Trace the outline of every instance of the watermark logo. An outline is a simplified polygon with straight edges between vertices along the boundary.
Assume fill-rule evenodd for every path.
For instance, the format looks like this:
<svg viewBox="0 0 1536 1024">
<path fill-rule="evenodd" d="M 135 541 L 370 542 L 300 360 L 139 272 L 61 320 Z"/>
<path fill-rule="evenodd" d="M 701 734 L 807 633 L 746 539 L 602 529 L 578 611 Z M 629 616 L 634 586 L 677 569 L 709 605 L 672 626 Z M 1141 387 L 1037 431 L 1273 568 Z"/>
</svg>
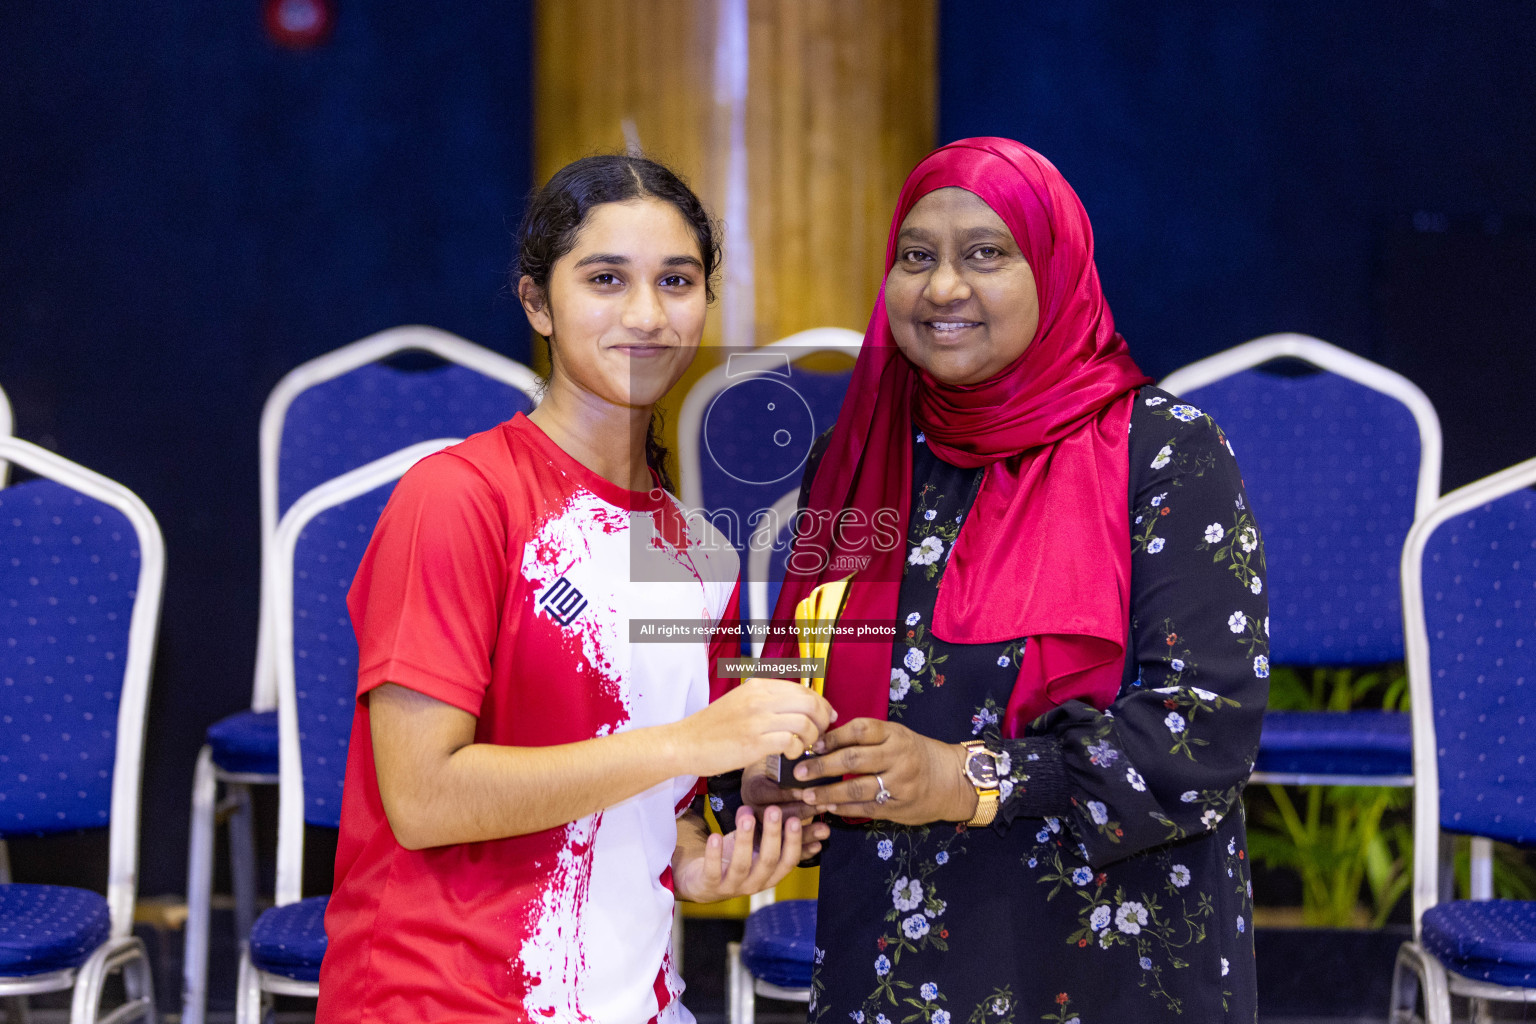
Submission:
<svg viewBox="0 0 1536 1024">
<path fill-rule="evenodd" d="M 794 619 L 746 620 L 739 624 L 741 632 L 754 643 L 785 641 L 792 644 L 813 641 L 829 644 L 835 640 L 841 642 L 892 643 L 896 637 L 896 627 L 890 620 L 860 620 L 840 618 L 810 622 Z M 718 622 L 707 619 L 633 618 L 629 621 L 629 642 L 633 644 L 662 643 L 710 643 L 724 635 Z"/>
<path fill-rule="evenodd" d="M 680 428 L 683 433 L 680 470 L 691 475 L 691 492 L 698 495 L 697 507 L 679 507 L 688 551 L 707 554 L 728 549 L 741 556 L 740 570 L 750 579 L 782 579 L 786 571 L 807 576 L 867 574 L 873 564 L 888 564 L 898 574 L 903 560 L 879 557 L 903 549 L 901 509 L 797 509 L 796 496 L 815 441 L 838 417 L 861 346 L 834 329 L 830 339 L 818 330 L 816 341 L 724 351 L 724 361 L 701 380 L 684 404 Z M 638 581 L 672 579 L 673 568 L 655 557 L 649 530 L 634 533 L 630 579 Z"/>
<path fill-rule="evenodd" d="M 777 562 L 796 572 L 813 575 L 828 571 L 849 575 L 867 570 L 875 553 L 895 551 L 901 547 L 900 514 L 896 508 L 877 509 L 872 515 L 857 509 L 830 510 L 792 509 L 786 512 L 774 507 L 756 510 L 744 526 L 736 510 L 727 507 L 712 509 L 687 508 L 682 510 L 690 539 L 696 550 L 735 549 L 750 561 L 755 554 L 767 553 Z M 796 544 L 796 539 L 815 533 L 830 543 L 831 551 L 820 545 Z"/>
<path fill-rule="evenodd" d="M 873 557 L 869 555 L 859 555 L 839 554 L 830 559 L 829 570 L 833 573 L 844 573 L 851 574 L 865 571 Z"/>
<path fill-rule="evenodd" d="M 751 485 L 767 485 L 790 479 L 803 468 L 817 434 L 816 419 L 810 404 L 794 385 L 794 370 L 788 352 L 752 351 L 729 354 L 726 366 L 727 385 L 711 401 L 704 415 L 702 433 L 705 450 L 715 466 L 736 482 Z"/>
</svg>

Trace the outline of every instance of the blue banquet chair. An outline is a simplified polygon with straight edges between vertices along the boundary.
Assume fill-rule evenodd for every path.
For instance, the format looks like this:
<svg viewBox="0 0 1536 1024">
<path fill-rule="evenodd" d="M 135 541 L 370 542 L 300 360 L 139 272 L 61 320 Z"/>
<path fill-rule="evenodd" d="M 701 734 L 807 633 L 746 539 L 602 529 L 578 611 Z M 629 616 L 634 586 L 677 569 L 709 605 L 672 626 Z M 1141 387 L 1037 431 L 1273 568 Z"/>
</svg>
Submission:
<svg viewBox="0 0 1536 1024">
<path fill-rule="evenodd" d="M 1211 415 L 1226 435 L 1242 467 L 1246 491 L 1264 539 L 1272 620 L 1270 662 L 1295 666 L 1351 666 L 1395 662 L 1403 657 L 1398 566 L 1408 529 L 1434 503 L 1439 491 L 1442 433 L 1429 398 L 1409 380 L 1381 366 L 1315 338 L 1294 333 L 1264 336 L 1173 372 L 1160 385 Z M 1397 711 L 1273 712 L 1266 715 L 1253 780 L 1260 783 L 1401 786 L 1413 784 L 1409 715 Z M 1265 369 L 1279 359 L 1310 371 L 1292 376 Z"/>
<path fill-rule="evenodd" d="M 379 517 L 399 477 L 417 461 L 458 441 L 448 438 L 420 442 L 323 483 L 296 501 L 279 522 L 267 567 L 280 740 L 277 870 L 275 904 L 256 920 L 241 956 L 236 1011 L 238 1024 L 260 1024 L 268 993 L 315 997 L 326 941 L 323 919 L 328 896 L 301 898 L 305 824 L 338 829 L 356 687 L 357 647 L 346 604 L 347 593 Z"/>
<path fill-rule="evenodd" d="M 1407 661 L 1412 701 L 1414 769 L 1417 781 L 1414 808 L 1413 940 L 1400 947 L 1392 988 L 1390 1021 L 1450 1024 L 1453 996 L 1470 1000 L 1473 1021 L 1491 1020 L 1490 1003 L 1510 1002 L 1536 1006 L 1536 902 L 1493 898 L 1492 842 L 1536 846 L 1536 490 L 1536 458 L 1447 494 L 1410 533 L 1402 562 Z M 1472 836 L 1471 900 L 1444 900 L 1440 840 L 1442 832 Z"/>
<path fill-rule="evenodd" d="M 863 338 L 857 332 L 841 328 L 814 328 L 755 349 L 729 353 L 726 362 L 703 375 L 685 397 L 678 419 L 681 497 L 686 508 L 709 519 L 743 555 L 761 515 L 789 489 L 797 489 L 813 441 L 836 421 Z M 743 621 L 748 618 L 748 581 L 744 581 L 740 598 Z"/>
<path fill-rule="evenodd" d="M 529 368 L 454 335 L 429 327 L 409 326 L 385 330 L 299 365 L 277 384 L 264 406 L 259 435 L 261 538 L 264 559 L 281 516 L 299 497 L 325 481 L 414 442 L 442 436 L 463 436 L 487 429 L 536 404 L 538 380 Z M 255 918 L 255 855 L 251 830 L 250 785 L 278 783 L 278 735 L 267 599 L 262 596 L 251 707 L 210 725 L 195 768 L 188 863 L 188 918 L 184 940 L 183 1024 L 201 1024 L 204 1020 L 215 822 L 228 818 L 237 938 L 243 942 Z M 392 357 L 421 351 L 441 362 L 428 370 L 404 369 L 384 362 Z M 222 803 L 216 798 L 221 783 L 227 792 Z"/>
<path fill-rule="evenodd" d="M 37 476 L 0 491 L 0 687 L 0 946 L 0 995 L 11 1003 L 10 1019 L 24 1018 L 26 996 L 73 989 L 71 1022 L 155 1020 L 151 969 L 143 943 L 131 934 L 137 888 L 140 794 L 146 707 L 163 590 L 165 556 L 162 536 L 150 510 L 126 487 L 15 437 L 0 437 L 0 458 Z M 13 883 L 3 845 L 5 837 L 34 836 L 106 827 L 109 844 L 107 894 L 71 886 Z M 104 982 L 111 973 L 120 971 L 128 1000 L 104 1016 L 99 1012 Z"/>
</svg>

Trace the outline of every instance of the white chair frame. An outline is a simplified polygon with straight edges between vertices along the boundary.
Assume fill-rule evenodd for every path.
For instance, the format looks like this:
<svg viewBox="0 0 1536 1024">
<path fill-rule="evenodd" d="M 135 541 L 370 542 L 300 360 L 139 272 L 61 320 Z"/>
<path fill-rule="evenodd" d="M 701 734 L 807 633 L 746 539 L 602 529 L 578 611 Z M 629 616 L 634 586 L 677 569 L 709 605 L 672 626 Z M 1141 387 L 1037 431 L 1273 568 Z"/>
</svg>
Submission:
<svg viewBox="0 0 1536 1024">
<path fill-rule="evenodd" d="M 28 995 L 72 989 L 71 1024 L 114 1024 L 138 1018 L 154 1023 L 156 1017 L 151 970 L 145 947 L 132 931 L 137 889 L 140 801 L 147 702 L 164 587 L 165 546 L 158 524 L 145 503 L 126 487 L 47 450 L 17 438 L 0 436 L 0 457 L 121 511 L 135 531 L 140 551 L 139 573 L 130 621 L 117 728 L 110 807 L 107 899 L 112 923 L 109 937 L 82 966 L 25 977 L 0 978 L 0 997 L 17 997 L 17 1004 Z M 128 1000 L 105 1016 L 98 1016 L 104 980 L 115 970 L 122 970 Z"/>
<path fill-rule="evenodd" d="M 1169 374 L 1158 386 L 1178 396 L 1279 358 L 1296 358 L 1398 400 L 1409 409 L 1417 426 L 1422 448 L 1415 497 L 1415 521 L 1422 519 L 1439 497 L 1443 443 L 1440 423 L 1433 405 L 1421 389 L 1406 377 L 1318 338 L 1293 332 L 1266 335 L 1191 364 Z M 1354 775 L 1272 772 L 1257 771 L 1249 780 L 1257 784 L 1412 787 L 1413 775 Z"/>
<path fill-rule="evenodd" d="M 0 389 L 0 437 L 7 437 L 12 434 L 14 427 L 12 408 L 7 397 L 2 389 Z M 9 469 L 9 462 L 0 459 L 0 488 L 5 487 L 8 481 Z"/>
<path fill-rule="evenodd" d="M 788 525 L 798 508 L 799 486 L 784 495 L 770 507 L 754 529 L 748 542 L 747 569 L 748 613 L 752 622 L 763 622 L 769 619 L 773 610 L 768 603 L 769 585 L 768 574 L 773 547 L 783 529 Z M 766 637 L 756 636 L 751 639 L 752 656 L 760 658 Z"/>
<path fill-rule="evenodd" d="M 406 351 L 426 351 L 450 363 L 461 365 L 522 391 L 537 405 L 541 384 L 533 370 L 504 356 L 445 331 L 426 326 L 414 325 L 386 329 L 303 363 L 286 374 L 273 389 L 264 405 L 259 431 L 260 510 L 263 550 L 267 550 L 278 529 L 278 463 L 282 433 L 289 408 L 299 395 L 313 387 L 358 368 Z M 270 648 L 262 660 L 262 645 L 270 645 L 270 633 L 262 628 L 258 638 L 258 664 L 252 692 L 252 709 L 270 710 L 276 707 L 276 685 L 270 662 Z M 262 602 L 263 614 L 271 608 L 269 602 Z"/>
<path fill-rule="evenodd" d="M 203 1024 L 206 1010 L 206 987 L 215 822 L 227 817 L 236 914 L 236 929 L 242 948 L 255 917 L 255 854 L 251 830 L 250 785 L 277 785 L 278 775 L 228 772 L 214 764 L 210 746 L 201 748 L 194 774 L 188 865 L 188 917 L 184 942 L 183 989 L 183 1024 Z M 531 369 L 500 354 L 436 328 L 416 325 L 386 329 L 300 364 L 279 380 L 264 405 L 259 430 L 260 515 L 262 559 L 268 558 L 279 522 L 278 467 L 282 434 L 289 408 L 304 391 L 356 369 L 405 351 L 424 351 L 514 387 L 538 403 L 540 382 Z M 263 568 L 255 669 L 250 709 L 269 712 L 277 706 L 276 685 L 272 664 L 267 572 Z M 220 782 L 226 785 L 227 796 L 221 803 L 216 797 Z"/>
<path fill-rule="evenodd" d="M 721 391 L 743 380 L 770 375 L 767 370 L 731 373 L 728 361 L 703 374 L 686 395 L 679 414 L 678 427 L 682 500 L 689 510 L 699 510 L 704 508 L 699 437 L 703 421 L 712 402 Z M 783 352 L 792 360 L 823 351 L 856 354 L 862 345 L 863 335 L 845 328 L 823 327 L 805 330 L 752 350 L 753 355 Z"/>
<path fill-rule="evenodd" d="M 302 757 L 300 748 L 294 663 L 292 563 L 302 531 L 318 514 L 399 478 L 419 460 L 461 440 L 456 438 L 442 438 L 414 444 L 350 471 L 312 489 L 292 505 L 279 522 L 267 568 L 268 577 L 266 591 L 269 596 L 280 735 L 279 813 L 275 904 L 280 908 L 301 899 L 305 819 Z M 266 994 L 318 997 L 319 985 L 263 971 L 251 964 L 248 943 L 241 953 L 236 1011 L 237 1024 L 261 1024 L 264 1004 Z"/>
<path fill-rule="evenodd" d="M 1410 529 L 1402 557 L 1401 572 L 1407 667 L 1412 706 L 1414 772 L 1418 783 L 1414 795 L 1413 942 L 1404 943 L 1398 954 L 1392 986 L 1390 1022 L 1399 1024 L 1420 1020 L 1412 1011 L 1415 992 L 1422 993 L 1426 1024 L 1451 1024 L 1451 995 L 1471 999 L 1474 1021 L 1487 1020 L 1486 1002 L 1509 1002 L 1536 1005 L 1536 988 L 1504 986 L 1469 978 L 1449 971 L 1421 946 L 1422 916 L 1443 898 L 1437 746 L 1432 700 L 1430 649 L 1422 587 L 1424 550 L 1436 529 L 1448 520 L 1521 489 L 1536 485 L 1536 459 L 1531 459 L 1447 494 Z M 1470 895 L 1475 901 L 1493 898 L 1493 843 L 1485 837 L 1472 837 Z"/>
</svg>

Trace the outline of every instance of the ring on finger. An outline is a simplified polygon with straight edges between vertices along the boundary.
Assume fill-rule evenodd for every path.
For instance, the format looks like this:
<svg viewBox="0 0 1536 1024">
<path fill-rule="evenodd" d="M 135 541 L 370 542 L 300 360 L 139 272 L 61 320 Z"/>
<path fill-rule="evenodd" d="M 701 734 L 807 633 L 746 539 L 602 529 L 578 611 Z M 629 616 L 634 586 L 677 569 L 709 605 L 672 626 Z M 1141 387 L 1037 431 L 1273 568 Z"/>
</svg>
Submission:
<svg viewBox="0 0 1536 1024">
<path fill-rule="evenodd" d="M 879 789 L 873 800 L 878 804 L 883 805 L 892 798 L 892 794 L 886 787 L 881 776 L 877 774 L 875 777 Z"/>
</svg>

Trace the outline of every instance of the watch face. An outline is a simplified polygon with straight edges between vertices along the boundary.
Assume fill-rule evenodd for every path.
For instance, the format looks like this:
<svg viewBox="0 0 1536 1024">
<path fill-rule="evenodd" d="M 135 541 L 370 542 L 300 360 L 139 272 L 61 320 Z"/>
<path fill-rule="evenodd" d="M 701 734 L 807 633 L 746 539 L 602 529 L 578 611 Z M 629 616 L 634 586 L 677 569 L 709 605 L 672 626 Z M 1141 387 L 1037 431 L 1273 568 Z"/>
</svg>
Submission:
<svg viewBox="0 0 1536 1024">
<path fill-rule="evenodd" d="M 974 785 L 980 788 L 995 788 L 998 784 L 998 777 L 996 756 L 991 750 L 979 749 L 971 752 L 966 763 L 966 773 Z"/>
</svg>

